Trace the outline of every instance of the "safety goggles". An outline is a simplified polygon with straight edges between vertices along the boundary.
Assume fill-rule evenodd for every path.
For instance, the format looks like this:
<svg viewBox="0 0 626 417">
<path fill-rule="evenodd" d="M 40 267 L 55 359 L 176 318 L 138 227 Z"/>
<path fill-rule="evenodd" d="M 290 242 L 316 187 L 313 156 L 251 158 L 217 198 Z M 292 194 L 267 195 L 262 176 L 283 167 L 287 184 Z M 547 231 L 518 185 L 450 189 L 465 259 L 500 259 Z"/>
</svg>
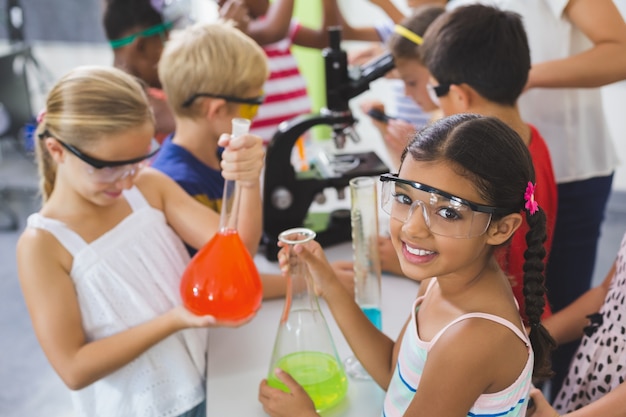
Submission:
<svg viewBox="0 0 626 417">
<path fill-rule="evenodd" d="M 111 47 L 114 49 L 118 49 L 125 46 L 129 45 L 135 41 L 139 37 L 148 37 L 160 35 L 164 43 L 165 41 L 167 32 L 172 29 L 173 23 L 171 22 L 166 22 L 164 23 L 158 24 L 145 29 L 141 31 L 127 36 L 123 38 L 112 40 L 109 42 Z"/>
<path fill-rule="evenodd" d="M 182 103 L 182 107 L 185 108 L 190 107 L 196 99 L 202 97 L 222 99 L 229 102 L 240 104 L 239 111 L 240 118 L 252 119 L 257 114 L 259 106 L 264 102 L 265 96 L 261 95 L 257 97 L 249 98 L 241 98 L 233 96 L 208 93 L 197 93 L 192 95 Z"/>
<path fill-rule="evenodd" d="M 159 150 L 160 146 L 156 140 L 152 139 L 149 152 L 143 156 L 127 160 L 115 161 L 108 161 L 95 158 L 87 155 L 75 147 L 60 140 L 56 139 L 59 144 L 68 151 L 86 164 L 87 172 L 92 180 L 98 183 L 113 183 L 136 175 L 144 166 L 148 165 L 149 161 Z"/>
<path fill-rule="evenodd" d="M 440 97 L 447 95 L 450 89 L 451 84 L 447 83 L 441 84 L 434 86 L 429 82 L 426 87 L 427 91 L 432 102 L 438 106 L 440 105 Z"/>
<path fill-rule="evenodd" d="M 191 0 L 150 0 L 152 7 L 161 15 L 163 22 L 122 38 L 113 40 L 109 42 L 113 49 L 118 49 L 134 42 L 139 37 L 149 37 L 159 35 L 165 44 L 167 37 L 167 32 L 174 29 L 182 29 L 194 22 L 191 15 L 192 9 Z"/>
<path fill-rule="evenodd" d="M 407 222 L 416 210 L 418 206 L 421 207 L 423 217 L 427 226 L 432 233 L 442 236 L 458 238 L 468 238 L 482 235 L 487 230 L 493 214 L 500 213 L 510 213 L 510 210 L 483 205 L 472 202 L 427 185 L 399 178 L 393 174 L 384 174 L 379 177 L 382 183 L 381 200 L 381 208 L 393 218 L 402 222 Z"/>
</svg>

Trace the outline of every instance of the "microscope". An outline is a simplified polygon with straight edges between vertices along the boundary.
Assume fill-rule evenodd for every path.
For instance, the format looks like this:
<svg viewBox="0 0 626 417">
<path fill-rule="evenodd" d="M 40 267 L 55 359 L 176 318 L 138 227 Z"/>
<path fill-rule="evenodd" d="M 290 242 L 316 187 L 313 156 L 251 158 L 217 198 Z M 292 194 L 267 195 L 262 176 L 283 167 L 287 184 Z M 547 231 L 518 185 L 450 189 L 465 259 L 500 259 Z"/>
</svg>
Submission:
<svg viewBox="0 0 626 417">
<path fill-rule="evenodd" d="M 370 83 L 381 77 L 395 67 L 391 54 L 385 54 L 358 68 L 349 71 L 346 52 L 341 49 L 341 27 L 331 27 L 329 31 L 329 46 L 322 51 L 325 64 L 326 92 L 327 104 L 319 113 L 302 115 L 281 123 L 267 148 L 266 157 L 263 196 L 263 242 L 266 248 L 267 260 L 276 260 L 278 251 L 277 242 L 279 234 L 286 229 L 303 226 L 313 229 L 317 234 L 316 240 L 323 246 L 349 241 L 351 237 L 350 212 L 345 208 L 326 213 L 309 213 L 310 206 L 328 188 L 336 189 L 341 199 L 351 178 L 359 176 L 374 176 L 389 172 L 389 168 L 384 163 L 374 152 L 352 153 L 337 153 L 320 152 L 307 171 L 297 173 L 291 162 L 292 151 L 298 139 L 308 130 L 319 125 L 331 126 L 335 148 L 339 150 L 344 148 L 347 138 L 357 142 L 361 141 L 353 127 L 356 122 L 349 107 L 349 100 L 369 89 Z"/>
</svg>

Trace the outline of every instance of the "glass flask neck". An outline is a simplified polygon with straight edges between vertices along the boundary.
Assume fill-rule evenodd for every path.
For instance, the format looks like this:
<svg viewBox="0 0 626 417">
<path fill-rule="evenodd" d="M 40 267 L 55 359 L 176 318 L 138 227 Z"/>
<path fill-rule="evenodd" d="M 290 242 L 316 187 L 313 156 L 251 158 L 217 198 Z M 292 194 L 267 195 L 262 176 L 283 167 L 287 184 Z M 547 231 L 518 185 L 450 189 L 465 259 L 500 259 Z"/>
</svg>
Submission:
<svg viewBox="0 0 626 417">
<path fill-rule="evenodd" d="M 229 234 L 237 231 L 238 211 L 240 196 L 240 194 L 235 180 L 225 180 L 220 217 L 219 231 L 223 234 Z"/>
<path fill-rule="evenodd" d="M 298 310 L 319 311 L 319 305 L 317 297 L 314 290 L 313 284 L 307 272 L 306 264 L 298 258 L 298 257 L 293 251 L 294 245 L 305 243 L 315 238 L 315 232 L 305 228 L 294 228 L 281 233 L 278 239 L 287 245 L 289 260 L 289 275 L 287 281 L 286 299 L 285 306 L 281 319 L 281 323 L 285 323 L 288 319 L 290 310 Z"/>
<path fill-rule="evenodd" d="M 304 267 L 301 262 L 296 266 L 295 270 L 291 269 L 293 265 L 290 258 L 290 272 L 288 280 L 286 297 L 289 301 L 285 302 L 285 310 L 283 313 L 282 321 L 287 321 L 290 310 L 303 310 L 320 311 L 318 300 L 314 290 L 313 284 Z"/>
<path fill-rule="evenodd" d="M 232 180 L 225 180 L 222 201 L 219 232 L 223 234 L 229 234 L 237 231 L 238 213 L 240 197 L 240 189 L 237 185 L 236 181 Z M 231 140 L 248 133 L 250 128 L 251 122 L 250 120 L 242 118 L 234 118 L 231 123 Z"/>
</svg>

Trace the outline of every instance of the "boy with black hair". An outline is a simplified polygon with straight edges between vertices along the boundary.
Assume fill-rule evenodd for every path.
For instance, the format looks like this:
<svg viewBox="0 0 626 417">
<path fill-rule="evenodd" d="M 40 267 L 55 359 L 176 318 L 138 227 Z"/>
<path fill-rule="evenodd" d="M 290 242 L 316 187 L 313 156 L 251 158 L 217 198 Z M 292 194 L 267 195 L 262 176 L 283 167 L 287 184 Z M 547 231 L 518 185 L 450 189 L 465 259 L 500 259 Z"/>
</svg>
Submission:
<svg viewBox="0 0 626 417">
<path fill-rule="evenodd" d="M 553 236 L 557 205 L 557 189 L 549 151 L 545 142 L 535 127 L 523 121 L 517 107 L 516 103 L 526 84 L 530 67 L 530 54 L 526 34 L 520 18 L 517 14 L 503 11 L 487 6 L 470 6 L 443 13 L 432 22 L 421 36 L 417 32 L 423 29 L 423 17 L 429 6 L 424 6 L 397 26 L 389 44 L 398 71 L 406 85 L 406 93 L 422 106 L 438 105 L 444 116 L 460 113 L 475 113 L 499 118 L 515 130 L 528 147 L 532 157 L 537 179 L 535 197 L 547 216 L 547 237 L 545 248 L 549 252 Z M 525 244 L 524 236 L 529 224 L 525 221 L 508 244 L 500 248 L 497 258 L 503 270 L 509 275 L 515 296 L 520 306 L 520 312 L 524 315 L 524 297 L 522 293 L 522 283 Z M 402 274 L 389 239 L 380 237 L 379 246 L 384 269 L 397 274 Z M 552 314 L 548 304 L 544 311 L 544 318 Z"/>
<path fill-rule="evenodd" d="M 460 113 L 475 113 L 499 118 L 515 130 L 530 150 L 536 173 L 536 186 L 535 199 L 547 215 L 547 237 L 545 248 L 548 253 L 551 246 L 557 210 L 557 188 L 550 155 L 547 145 L 537 129 L 523 120 L 517 106 L 517 101 L 527 83 L 530 66 L 530 54 L 527 36 L 521 18 L 518 14 L 483 5 L 470 5 L 446 12 L 431 24 L 425 34 L 420 50 L 421 59 L 431 73 L 428 88 L 434 101 L 438 103 L 444 115 Z M 526 219 L 509 244 L 499 248 L 498 259 L 501 266 L 510 277 L 514 292 L 520 305 L 520 312 L 524 315 L 522 287 L 525 242 L 524 237 L 529 226 Z M 550 315 L 550 308 L 545 308 L 544 317 Z"/>
</svg>

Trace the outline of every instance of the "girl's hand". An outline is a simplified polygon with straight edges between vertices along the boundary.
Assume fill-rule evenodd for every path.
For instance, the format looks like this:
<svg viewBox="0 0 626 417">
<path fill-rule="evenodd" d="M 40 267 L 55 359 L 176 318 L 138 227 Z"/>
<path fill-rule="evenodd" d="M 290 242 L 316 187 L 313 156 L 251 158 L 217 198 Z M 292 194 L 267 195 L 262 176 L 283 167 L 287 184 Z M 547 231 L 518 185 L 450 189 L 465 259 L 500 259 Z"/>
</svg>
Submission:
<svg viewBox="0 0 626 417">
<path fill-rule="evenodd" d="M 256 135 L 247 134 L 234 138 L 227 134 L 222 134 L 218 142 L 219 145 L 225 148 L 222 154 L 221 168 L 223 178 L 230 180 L 235 180 L 244 187 L 255 187 L 259 185 L 259 180 L 262 169 L 264 165 L 265 155 L 262 139 Z"/>
<path fill-rule="evenodd" d="M 359 106 L 362 111 L 367 115 L 370 110 L 377 110 L 385 114 L 385 107 L 383 103 L 378 100 L 365 100 Z M 370 120 L 374 126 L 380 133 L 383 138 L 387 136 L 387 129 L 388 123 L 386 122 L 380 121 L 368 115 Z"/>
<path fill-rule="evenodd" d="M 530 392 L 530 396 L 534 403 L 534 407 L 527 410 L 526 417 L 554 417 L 559 415 L 554 408 L 552 408 L 539 389 L 533 387 Z"/>
<path fill-rule="evenodd" d="M 385 113 L 385 105 L 380 100 L 376 99 L 367 99 L 362 101 L 359 105 L 360 110 L 364 113 L 367 114 L 369 111 L 374 109 L 379 111 L 383 113 Z"/>
<path fill-rule="evenodd" d="M 210 315 L 200 316 L 193 313 L 181 305 L 181 306 L 176 307 L 171 311 L 175 318 L 180 329 L 207 327 L 239 327 L 251 321 L 255 315 L 245 319 L 237 321 L 219 321 L 214 317 Z"/>
<path fill-rule="evenodd" d="M 236 27 L 245 33 L 247 30 L 250 19 L 248 9 L 244 1 L 240 0 L 227 0 L 219 9 L 219 15 L 221 19 L 226 20 L 230 20 L 234 22 Z"/>
<path fill-rule="evenodd" d="M 259 389 L 259 401 L 262 403 L 264 411 L 272 417 L 292 417 L 297 416 L 299 417 L 320 416 L 316 413 L 314 404 L 312 400 L 300 385 L 288 374 L 279 368 L 274 371 L 277 378 L 286 385 L 290 392 L 288 393 L 269 386 L 266 379 L 262 380 Z"/>
<path fill-rule="evenodd" d="M 299 257 L 301 262 L 304 262 L 314 284 L 316 294 L 323 297 L 328 286 L 334 283 L 341 285 L 332 267 L 327 260 L 323 250 L 319 243 L 315 241 L 311 241 L 304 244 L 295 244 L 291 250 Z M 282 241 L 277 244 L 282 247 L 278 255 L 279 264 L 283 275 L 289 274 L 289 249 Z"/>
<path fill-rule="evenodd" d="M 387 125 L 387 134 L 384 136 L 385 144 L 391 153 L 399 158 L 411 138 L 415 135 L 416 129 L 414 125 L 403 120 L 397 119 L 391 119 Z"/>
</svg>

